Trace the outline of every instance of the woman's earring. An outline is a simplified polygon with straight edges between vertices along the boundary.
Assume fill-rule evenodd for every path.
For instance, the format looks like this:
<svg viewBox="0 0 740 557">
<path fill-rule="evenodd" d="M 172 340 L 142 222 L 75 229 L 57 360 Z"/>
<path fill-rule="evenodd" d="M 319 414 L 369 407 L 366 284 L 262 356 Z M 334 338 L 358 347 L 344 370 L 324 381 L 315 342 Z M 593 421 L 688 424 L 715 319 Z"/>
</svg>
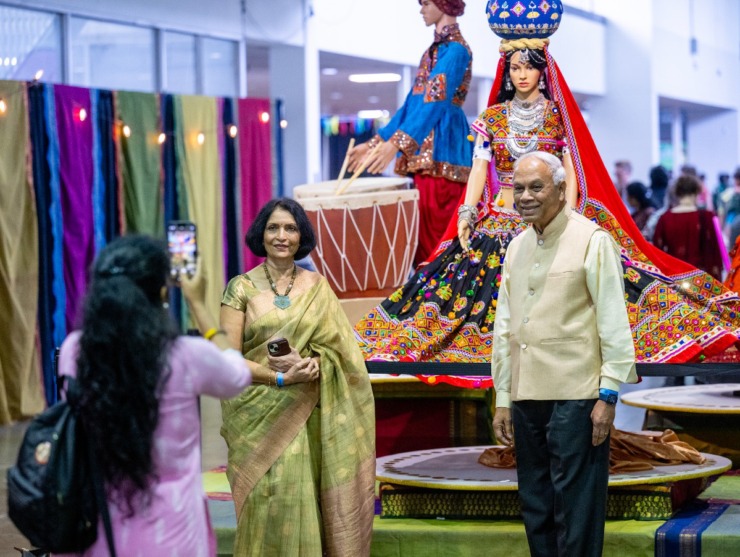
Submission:
<svg viewBox="0 0 740 557">
<path fill-rule="evenodd" d="M 507 75 L 505 79 L 505 83 L 504 87 L 506 91 L 509 91 L 513 90 L 513 86 L 511 81 L 510 76 Z"/>
<path fill-rule="evenodd" d="M 546 86 L 544 75 L 541 75 L 539 79 L 539 84 L 538 86 L 540 90 L 545 90 Z"/>
</svg>

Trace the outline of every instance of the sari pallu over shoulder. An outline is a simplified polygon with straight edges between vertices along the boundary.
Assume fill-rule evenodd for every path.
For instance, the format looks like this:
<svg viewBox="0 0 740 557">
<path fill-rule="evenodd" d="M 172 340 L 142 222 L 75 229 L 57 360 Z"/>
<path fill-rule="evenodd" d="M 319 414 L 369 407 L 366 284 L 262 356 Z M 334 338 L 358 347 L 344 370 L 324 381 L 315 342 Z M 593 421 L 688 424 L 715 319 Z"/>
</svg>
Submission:
<svg viewBox="0 0 740 557">
<path fill-rule="evenodd" d="M 239 283 L 240 296 L 246 297 L 246 321 L 243 352 L 246 359 L 267 366 L 267 342 L 282 335 L 303 356 L 320 357 L 321 382 L 291 385 L 280 389 L 264 385 L 249 387 L 238 397 L 222 403 L 223 417 L 222 433 L 229 448 L 229 463 L 227 474 L 232 487 L 239 527 L 251 518 L 246 516 L 250 496 L 277 462 L 281 466 L 282 482 L 305 476 L 307 470 L 294 470 L 282 465 L 282 456 L 318 412 L 320 423 L 320 455 L 309 455 L 314 461 L 303 466 L 318 466 L 320 477 L 320 514 L 323 524 L 317 525 L 311 535 L 322 537 L 324 550 L 329 555 L 369 555 L 374 503 L 375 446 L 374 404 L 368 376 L 361 353 L 354 342 L 351 328 L 343 311 L 325 279 L 321 278 L 301 289 L 296 281 L 296 295 L 287 309 L 281 310 L 272 305 L 272 293 L 259 291 L 248 281 Z M 270 518 L 270 530 L 280 531 L 282 512 Z M 290 536 L 301 530 L 311 530 L 310 526 L 293 524 Z M 227 299 L 231 282 L 223 303 L 231 305 Z"/>
</svg>

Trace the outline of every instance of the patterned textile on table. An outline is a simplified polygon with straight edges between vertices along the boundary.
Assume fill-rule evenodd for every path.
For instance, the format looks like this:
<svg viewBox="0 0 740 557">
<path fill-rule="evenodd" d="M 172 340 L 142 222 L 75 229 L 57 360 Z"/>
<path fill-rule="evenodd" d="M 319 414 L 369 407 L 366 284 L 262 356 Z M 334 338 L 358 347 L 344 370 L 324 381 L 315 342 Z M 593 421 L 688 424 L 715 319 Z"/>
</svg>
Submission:
<svg viewBox="0 0 740 557">
<path fill-rule="evenodd" d="M 286 337 L 302 356 L 320 356 L 320 382 L 301 383 L 280 388 L 264 385 L 251 386 L 234 399 L 222 403 L 223 422 L 222 433 L 229 450 L 228 478 L 232 488 L 238 523 L 234 550 L 236 555 L 331 555 L 369 555 L 374 505 L 375 450 L 374 409 L 369 379 L 361 354 L 353 345 L 350 325 L 327 281 L 314 273 L 302 272 L 297 276 L 287 309 L 276 308 L 272 291 L 259 291 L 246 273 L 232 279 L 224 294 L 223 303 L 245 313 L 245 327 L 242 351 L 245 358 L 262 366 L 267 366 L 267 342 L 278 337 Z"/>
<path fill-rule="evenodd" d="M 708 274 L 670 256 L 645 241 L 613 186 L 576 103 L 554 60 L 546 49 L 548 66 L 546 73 L 548 90 L 553 102 L 547 103 L 544 123 L 537 132 L 538 148 L 561 156 L 567 143 L 579 190 L 576 210 L 608 231 L 620 246 L 624 270 L 625 297 L 638 363 L 680 363 L 696 361 L 721 353 L 737 343 L 740 330 L 740 298 Z M 471 256 L 463 257 L 457 239 L 456 218 L 451 221 L 440 245 L 431 259 L 418 268 L 410 280 L 355 325 L 356 338 L 367 360 L 396 361 L 490 362 L 499 270 L 509 240 L 526 227 L 516 214 L 498 212 L 491 202 L 495 189 L 494 179 L 506 183 L 514 158 L 504 142 L 496 143 L 496 137 L 506 137 L 508 130 L 504 105 L 491 106 L 479 119 L 489 131 L 494 148 L 494 158 L 479 210 L 479 218 L 472 240 Z M 440 381 L 464 387 L 485 388 L 492 386 L 492 379 L 477 377 L 432 376 L 420 378 L 430 383 Z M 501 57 L 492 92 L 499 91 L 505 62 Z M 474 125 L 474 131 L 481 133 L 482 125 Z"/>
</svg>

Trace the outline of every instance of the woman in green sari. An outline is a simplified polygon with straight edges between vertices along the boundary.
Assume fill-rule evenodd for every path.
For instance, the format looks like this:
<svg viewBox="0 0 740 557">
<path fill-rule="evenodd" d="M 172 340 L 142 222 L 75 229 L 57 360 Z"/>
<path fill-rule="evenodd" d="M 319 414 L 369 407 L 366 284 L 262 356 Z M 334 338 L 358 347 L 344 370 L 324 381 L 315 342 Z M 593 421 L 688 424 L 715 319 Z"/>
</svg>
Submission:
<svg viewBox="0 0 740 557">
<path fill-rule="evenodd" d="M 254 384 L 237 397 L 222 403 L 223 424 L 221 432 L 228 446 L 228 475 L 236 507 L 237 521 L 234 554 L 240 556 L 369 556 L 374 508 L 375 450 L 374 402 L 366 368 L 349 323 L 334 293 L 321 275 L 296 267 L 295 260 L 306 256 L 315 246 L 314 234 L 303 208 L 291 199 L 275 199 L 265 204 L 247 233 L 247 245 L 256 255 L 266 257 L 265 263 L 231 280 L 222 299 L 221 324 L 234 347 L 240 349 L 252 369 Z M 266 345 L 279 338 L 288 339 L 291 349 L 288 355 L 271 356 Z"/>
</svg>

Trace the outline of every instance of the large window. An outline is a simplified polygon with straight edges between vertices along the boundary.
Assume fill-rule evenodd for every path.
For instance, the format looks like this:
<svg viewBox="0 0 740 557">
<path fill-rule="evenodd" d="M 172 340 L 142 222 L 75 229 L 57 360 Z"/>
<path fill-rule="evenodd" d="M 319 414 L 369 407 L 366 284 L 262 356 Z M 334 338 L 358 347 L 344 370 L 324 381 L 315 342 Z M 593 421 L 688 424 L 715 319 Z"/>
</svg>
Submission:
<svg viewBox="0 0 740 557">
<path fill-rule="evenodd" d="M 0 79 L 17 80 L 31 80 L 42 74 L 44 81 L 60 82 L 63 80 L 61 59 L 61 36 L 59 19 L 56 15 L 37 11 L 0 6 Z"/>
<path fill-rule="evenodd" d="M 112 89 L 146 91 L 156 91 L 154 29 L 105 22 L 73 17 L 71 21 L 70 30 L 71 54 L 71 83 L 77 85 Z"/>
<path fill-rule="evenodd" d="M 238 58 L 237 43 L 233 41 L 208 38 L 202 38 L 202 66 L 203 84 L 202 93 L 206 95 L 221 96 L 238 96 L 238 83 L 237 76 Z"/>
<path fill-rule="evenodd" d="M 25 9 L 0 5 L 0 79 L 26 81 L 37 79 L 52 83 L 67 83 L 84 87 L 151 92 L 160 90 L 180 94 L 198 94 L 214 96 L 238 96 L 240 77 L 239 56 L 239 42 L 171 30 L 159 30 L 154 27 L 108 21 L 35 9 Z"/>
<path fill-rule="evenodd" d="M 166 73 L 163 85 L 166 92 L 185 94 L 197 94 L 196 65 L 196 39 L 194 35 L 171 32 L 163 33 L 164 40 Z"/>
</svg>

